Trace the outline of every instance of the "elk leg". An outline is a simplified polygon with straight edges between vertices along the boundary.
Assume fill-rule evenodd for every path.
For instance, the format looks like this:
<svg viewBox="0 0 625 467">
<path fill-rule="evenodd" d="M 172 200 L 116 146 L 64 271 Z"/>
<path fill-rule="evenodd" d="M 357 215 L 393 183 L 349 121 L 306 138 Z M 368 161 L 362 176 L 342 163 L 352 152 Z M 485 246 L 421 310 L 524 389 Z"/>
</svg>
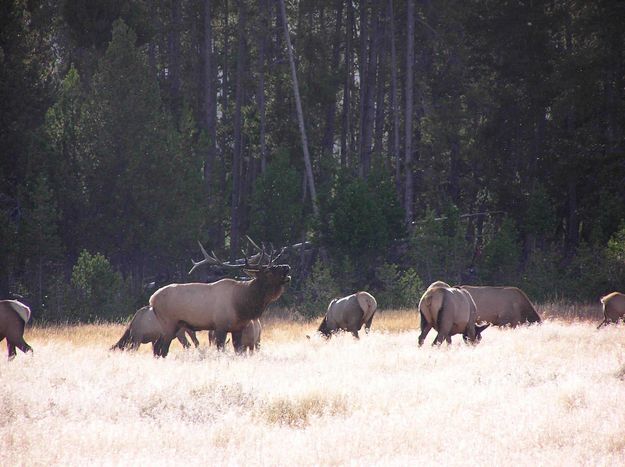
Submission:
<svg viewBox="0 0 625 467">
<path fill-rule="evenodd" d="M 154 356 L 167 357 L 169 349 L 173 336 L 163 335 L 158 338 L 154 345 L 153 350 Z"/>
<path fill-rule="evenodd" d="M 372 324 L 373 316 L 371 316 L 371 317 L 365 324 L 365 330 L 366 334 L 368 334 L 370 330 Z"/>
<path fill-rule="evenodd" d="M 16 347 L 22 351 L 24 353 L 31 352 L 32 354 L 33 350 L 32 347 L 26 343 L 22 338 L 16 345 Z"/>
<path fill-rule="evenodd" d="M 607 317 L 606 319 L 605 319 L 601 322 L 597 328 L 597 329 L 601 329 L 600 328 L 607 325 L 608 323 Z"/>
<path fill-rule="evenodd" d="M 224 346 L 227 335 L 227 331 L 215 330 L 214 335 L 215 343 L 217 347 L 218 350 L 222 351 L 224 350 Z"/>
<path fill-rule="evenodd" d="M 191 346 L 186 338 L 184 329 L 178 332 L 178 333 L 176 336 L 178 340 L 182 345 L 184 349 L 187 349 Z"/>
<path fill-rule="evenodd" d="M 197 348 L 199 345 L 199 340 L 197 339 L 195 331 L 191 330 L 187 330 L 187 332 L 189 336 L 193 342 L 195 347 Z"/>
<path fill-rule="evenodd" d="M 153 356 L 156 357 L 160 356 L 161 352 L 162 342 L 162 337 L 160 337 L 153 343 L 152 347 L 153 351 Z"/>
<path fill-rule="evenodd" d="M 161 356 L 165 358 L 168 354 L 170 345 L 173 338 L 174 337 L 168 336 L 164 336 L 163 338 L 161 350 Z"/>
<path fill-rule="evenodd" d="M 7 339 L 8 361 L 9 360 L 15 359 L 16 353 L 15 345 Z"/>
<path fill-rule="evenodd" d="M 439 332 L 436 337 L 432 344 L 434 346 L 439 346 L 441 345 L 443 341 L 448 339 L 451 340 L 449 336 L 444 334 L 441 332 Z"/>
<path fill-rule="evenodd" d="M 357 339 L 359 339 L 359 337 L 358 330 L 353 331 L 351 332 L 353 336 Z"/>
<path fill-rule="evenodd" d="M 420 348 L 423 344 L 427 335 L 432 328 L 430 324 L 425 318 L 423 314 L 424 313 L 420 313 L 420 321 L 421 333 L 418 339 L 418 344 Z"/>
<path fill-rule="evenodd" d="M 16 347 L 25 353 L 29 353 L 27 352 L 33 353 L 33 348 L 24 341 L 21 341 L 23 342 Z"/>
<path fill-rule="evenodd" d="M 241 354 L 245 352 L 245 348 L 241 343 L 242 335 L 242 331 L 239 331 L 235 332 L 231 332 L 232 338 L 233 347 L 234 349 L 237 354 Z"/>
</svg>

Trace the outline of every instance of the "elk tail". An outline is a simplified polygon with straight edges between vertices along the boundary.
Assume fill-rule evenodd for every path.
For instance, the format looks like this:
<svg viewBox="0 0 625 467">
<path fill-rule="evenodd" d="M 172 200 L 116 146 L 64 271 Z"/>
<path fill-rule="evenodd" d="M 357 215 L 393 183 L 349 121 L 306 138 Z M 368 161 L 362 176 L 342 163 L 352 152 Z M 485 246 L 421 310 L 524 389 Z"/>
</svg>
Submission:
<svg viewBox="0 0 625 467">
<path fill-rule="evenodd" d="M 128 348 L 131 342 L 131 335 L 130 326 L 128 326 L 124 333 L 118 342 L 109 349 L 112 350 L 124 350 Z"/>
</svg>

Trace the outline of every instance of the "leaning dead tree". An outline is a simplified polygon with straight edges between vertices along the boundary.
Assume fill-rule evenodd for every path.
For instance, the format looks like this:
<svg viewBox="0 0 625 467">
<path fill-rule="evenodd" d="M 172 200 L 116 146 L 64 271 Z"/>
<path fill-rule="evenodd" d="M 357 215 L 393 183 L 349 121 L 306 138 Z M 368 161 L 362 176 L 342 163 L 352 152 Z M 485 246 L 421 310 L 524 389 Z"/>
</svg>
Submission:
<svg viewBox="0 0 625 467">
<path fill-rule="evenodd" d="M 305 128 L 296 70 L 286 13 L 284 0 L 279 0 L 283 25 L 292 78 L 293 90 L 296 103 L 296 107 L 300 132 L 301 136 L 307 178 L 311 196 L 313 211 L 316 216 L 320 215 L 317 202 L 317 198 L 312 169 L 311 159 L 309 154 L 307 137 Z"/>
</svg>

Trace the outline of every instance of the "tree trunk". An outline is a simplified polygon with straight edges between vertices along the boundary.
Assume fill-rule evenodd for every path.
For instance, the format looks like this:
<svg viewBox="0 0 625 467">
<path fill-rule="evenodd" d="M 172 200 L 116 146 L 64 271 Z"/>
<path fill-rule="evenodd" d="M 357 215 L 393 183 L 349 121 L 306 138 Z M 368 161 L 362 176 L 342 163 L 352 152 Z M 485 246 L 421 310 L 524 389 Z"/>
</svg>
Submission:
<svg viewBox="0 0 625 467">
<path fill-rule="evenodd" d="M 243 75 L 245 71 L 245 64 L 244 60 L 245 48 L 245 17 L 244 4 L 243 0 L 238 0 L 238 7 L 239 12 L 238 31 L 237 65 L 235 99 L 234 130 L 234 146 L 232 168 L 232 185 L 231 218 L 230 253 L 230 259 L 235 259 L 238 254 L 239 248 L 240 226 L 241 181 L 242 139 L 242 123 L 243 85 Z"/>
<path fill-rule="evenodd" d="M 385 123 L 385 112 L 386 76 L 387 62 L 386 58 L 387 32 L 386 26 L 388 19 L 388 11 L 380 9 L 378 27 L 376 51 L 376 72 L 375 111 L 373 149 L 373 154 L 378 156 L 382 154 L 383 148 L 382 149 Z M 390 171 L 390 162 L 387 156 L 383 161 L 386 169 Z"/>
<path fill-rule="evenodd" d="M 358 82 L 359 88 L 359 111 L 358 134 L 358 150 L 359 164 L 358 169 L 360 177 L 364 176 L 364 168 L 365 162 L 364 149 L 366 110 L 367 112 L 366 104 L 367 98 L 366 94 L 368 79 L 368 72 L 367 68 L 368 62 L 368 36 L 369 26 L 367 22 L 367 0 L 360 0 L 360 34 L 359 67 L 359 78 Z"/>
<path fill-rule="evenodd" d="M 223 41 L 224 45 L 223 56 L 223 69 L 222 71 L 223 75 L 222 94 L 223 112 L 228 113 L 229 97 L 228 93 L 229 77 L 229 64 L 228 62 L 230 54 L 229 45 L 229 0 L 225 0 L 224 5 L 224 16 Z"/>
<path fill-rule="evenodd" d="M 213 178 L 213 169 L 216 156 L 216 86 L 213 47 L 212 17 L 211 0 L 204 0 L 204 5 L 203 26 L 204 36 L 202 44 L 203 67 L 204 91 L 204 125 L 208 138 L 208 145 L 204 167 L 204 177 L 208 207 L 210 207 L 212 202 L 211 197 Z"/>
<path fill-rule="evenodd" d="M 258 94 L 260 145 L 260 165 L 261 173 L 265 172 L 267 163 L 266 144 L 266 116 L 265 93 L 265 73 L 266 39 L 269 35 L 268 18 L 268 12 L 269 6 L 267 0 L 259 0 L 259 5 L 261 20 L 260 18 L 259 39 L 258 37 L 259 47 L 258 67 L 259 73 Z"/>
<path fill-rule="evenodd" d="M 401 192 L 401 165 L 400 142 L 400 131 L 399 108 L 397 77 L 397 70 L 398 66 L 396 50 L 393 0 L 389 0 L 388 7 L 389 12 L 388 16 L 390 28 L 391 66 L 391 90 L 393 131 L 392 142 L 390 153 L 395 162 L 395 177 L 396 189 L 398 196 Z"/>
<path fill-rule="evenodd" d="M 351 124 L 351 99 L 352 77 L 352 42 L 354 22 L 353 3 L 350 1 L 347 2 L 346 44 L 345 49 L 345 68 L 346 68 L 344 85 L 342 117 L 341 142 L 341 157 L 340 161 L 342 170 L 348 166 L 351 153 L 351 144 L 350 140 Z"/>
<path fill-rule="evenodd" d="M 293 87 L 299 126 L 301 137 L 305 164 L 314 215 L 318 217 L 319 211 L 316 192 L 313 175 L 311 159 L 308 148 L 308 144 L 304 122 L 303 113 L 295 65 L 287 20 L 286 11 L 284 0 L 279 0 L 285 36 L 285 39 L 291 71 Z"/>
<path fill-rule="evenodd" d="M 180 92 L 181 88 L 180 73 L 180 0 L 171 0 L 171 19 L 170 30 L 168 36 L 169 62 L 170 84 L 171 112 L 177 125 L 179 121 L 181 112 L 181 96 Z"/>
<path fill-rule="evenodd" d="M 364 95 L 365 99 L 363 109 L 364 114 L 362 120 L 361 146 L 362 174 L 363 178 L 368 178 L 371 168 L 372 146 L 375 107 L 375 94 L 377 70 L 379 42 L 381 24 L 378 12 L 376 8 L 372 8 L 370 23 L 370 28 L 371 34 L 369 38 L 369 48 L 365 65 L 366 69 L 366 78 Z"/>
<path fill-rule="evenodd" d="M 413 92 L 414 56 L 414 11 L 415 7 L 414 0 L 407 0 L 407 30 L 406 59 L 405 124 L 405 158 L 404 156 L 405 178 L 404 207 L 405 213 L 405 224 L 410 225 L 414 219 L 413 206 L 414 197 L 412 160 L 413 156 L 412 151 L 413 136 L 412 132 L 413 120 Z"/>
<path fill-rule="evenodd" d="M 335 93 L 328 104 L 326 112 L 326 126 L 322 143 L 322 150 L 323 154 L 329 154 L 333 152 L 336 114 L 336 102 Z M 341 42 L 340 38 L 342 26 L 343 8 L 343 0 L 339 0 L 336 17 L 336 24 L 330 72 L 334 74 L 339 67 L 340 51 Z"/>
</svg>

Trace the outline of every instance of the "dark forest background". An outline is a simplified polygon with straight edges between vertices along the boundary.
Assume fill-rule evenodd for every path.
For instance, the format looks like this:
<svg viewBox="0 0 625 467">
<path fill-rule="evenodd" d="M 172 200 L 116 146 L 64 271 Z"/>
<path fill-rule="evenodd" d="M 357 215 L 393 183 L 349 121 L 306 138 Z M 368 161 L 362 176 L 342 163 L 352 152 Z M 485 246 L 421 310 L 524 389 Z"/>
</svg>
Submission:
<svg viewBox="0 0 625 467">
<path fill-rule="evenodd" d="M 0 2 L 0 298 L 22 297 L 41 322 L 123 318 L 145 303 L 154 288 L 175 281 L 208 280 L 220 271 L 188 274 L 191 258 L 201 257 L 197 239 L 224 259 L 240 257 L 245 235 L 278 246 L 309 242 L 284 256 L 294 269 L 294 282 L 281 303 L 310 316 L 322 312 L 332 295 L 367 288 L 375 294 L 382 307 L 414 307 L 424 286 L 437 278 L 453 283 L 507 284 L 522 287 L 533 300 L 593 300 L 625 284 L 625 1 L 547 0 L 380 0 L 287 0 L 285 9 L 301 101 L 305 139 L 300 128 L 280 0 L 9 0 Z"/>
</svg>

